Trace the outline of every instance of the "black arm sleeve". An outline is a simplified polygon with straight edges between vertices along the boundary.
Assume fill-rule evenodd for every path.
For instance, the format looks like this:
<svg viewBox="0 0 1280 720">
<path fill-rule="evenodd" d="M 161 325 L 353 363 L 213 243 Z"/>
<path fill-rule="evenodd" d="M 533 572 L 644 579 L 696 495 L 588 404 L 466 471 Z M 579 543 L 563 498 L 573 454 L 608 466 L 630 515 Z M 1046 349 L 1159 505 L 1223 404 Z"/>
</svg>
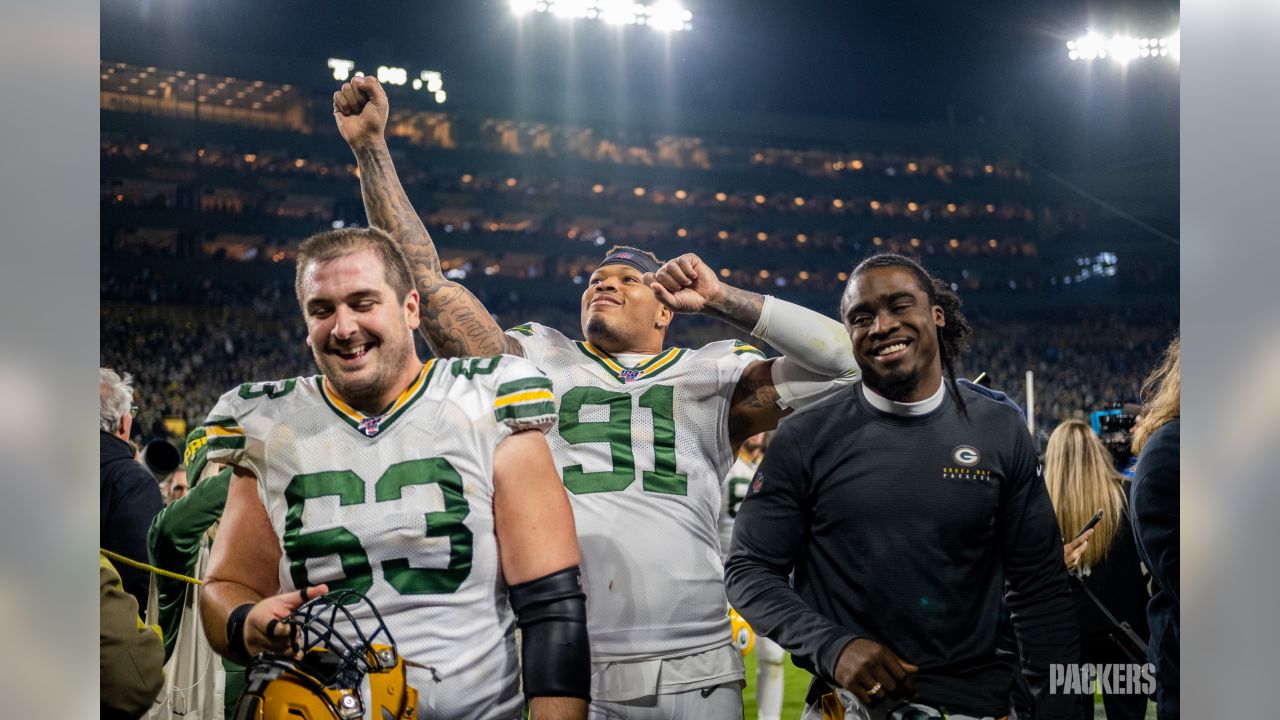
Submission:
<svg viewBox="0 0 1280 720">
<path fill-rule="evenodd" d="M 1007 600 L 1019 646 L 1023 672 L 1035 696 L 1037 720 L 1052 720 L 1076 717 L 1076 696 L 1061 693 L 1053 694 L 1049 686 L 1049 664 L 1073 664 L 1079 661 L 1079 632 L 1076 610 L 1070 591 L 1063 555 L 1063 545 L 1053 509 L 1029 435 L 1024 427 L 1018 425 L 1014 443 L 1015 453 L 997 519 L 1004 571 L 1007 583 Z"/>
<path fill-rule="evenodd" d="M 782 424 L 738 512 L 725 572 L 727 594 L 731 604 L 756 631 L 776 642 L 802 663 L 833 684 L 839 654 L 856 635 L 809 607 L 788 581 L 808 525 L 805 497 L 810 478 L 800 451 L 793 424 Z"/>
<path fill-rule="evenodd" d="M 573 697 L 590 700 L 590 653 L 586 625 L 585 594 L 582 589 L 579 566 L 574 566 L 509 588 L 509 597 L 522 633 L 522 661 L 525 698 L 544 697 Z"/>
</svg>

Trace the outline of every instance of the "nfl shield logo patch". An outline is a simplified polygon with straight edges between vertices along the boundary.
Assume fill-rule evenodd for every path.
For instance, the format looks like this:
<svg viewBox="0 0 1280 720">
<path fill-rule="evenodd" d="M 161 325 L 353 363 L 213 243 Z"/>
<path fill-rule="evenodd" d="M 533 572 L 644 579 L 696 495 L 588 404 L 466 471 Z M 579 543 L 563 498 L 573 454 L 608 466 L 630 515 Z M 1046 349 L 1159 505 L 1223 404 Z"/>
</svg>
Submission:
<svg viewBox="0 0 1280 720">
<path fill-rule="evenodd" d="M 636 369 L 624 369 L 618 374 L 624 383 L 629 383 L 635 381 L 640 377 L 641 371 Z"/>
<path fill-rule="evenodd" d="M 373 417 L 367 417 L 360 422 L 358 427 L 362 431 L 369 437 L 374 437 L 379 433 L 381 420 L 383 419 L 380 415 Z"/>
</svg>

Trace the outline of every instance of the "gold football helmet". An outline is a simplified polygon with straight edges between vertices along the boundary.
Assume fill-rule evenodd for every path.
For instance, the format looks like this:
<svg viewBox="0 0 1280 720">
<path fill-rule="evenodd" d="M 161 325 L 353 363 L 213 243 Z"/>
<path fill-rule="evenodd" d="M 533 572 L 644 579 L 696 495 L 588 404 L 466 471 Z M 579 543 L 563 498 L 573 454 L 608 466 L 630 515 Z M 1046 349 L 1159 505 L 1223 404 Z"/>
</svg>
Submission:
<svg viewBox="0 0 1280 720">
<path fill-rule="evenodd" d="M 407 683 L 406 665 L 378 611 L 364 595 L 350 591 L 338 591 L 317 597 L 301 606 L 286 619 L 293 627 L 301 647 L 297 658 L 262 653 L 253 659 L 246 672 L 246 687 L 236 707 L 233 720 L 417 720 L 418 692 Z M 367 636 L 350 611 L 362 602 L 371 610 L 376 626 Z"/>
<path fill-rule="evenodd" d="M 734 644 L 743 656 L 749 654 L 753 649 L 755 642 L 755 634 L 752 628 L 742 616 L 735 610 L 730 607 L 729 614 L 731 624 L 732 636 Z"/>
</svg>

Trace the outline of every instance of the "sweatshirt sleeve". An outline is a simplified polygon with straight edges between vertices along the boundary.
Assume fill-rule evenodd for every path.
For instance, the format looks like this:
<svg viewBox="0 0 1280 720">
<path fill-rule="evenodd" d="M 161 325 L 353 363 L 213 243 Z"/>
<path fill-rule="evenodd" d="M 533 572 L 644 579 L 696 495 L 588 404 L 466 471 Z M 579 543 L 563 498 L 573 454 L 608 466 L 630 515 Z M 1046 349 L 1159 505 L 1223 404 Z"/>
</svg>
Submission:
<svg viewBox="0 0 1280 720">
<path fill-rule="evenodd" d="M 808 606 L 790 584 L 789 577 L 808 524 L 806 490 L 811 480 L 800 450 L 794 423 L 783 423 L 751 484 L 737 516 L 725 572 L 727 594 L 732 605 L 759 633 L 778 643 L 804 665 L 834 684 L 835 670 L 841 651 L 856 635 Z"/>
<path fill-rule="evenodd" d="M 195 570 L 202 540 L 209 527 L 219 519 L 224 509 L 232 468 L 226 468 L 217 474 L 199 481 L 185 497 L 175 501 L 161 511 L 152 522 L 147 537 L 151 563 L 162 569 L 190 576 Z M 171 655 L 181 620 L 188 585 L 183 581 L 157 576 L 156 580 L 159 616 L 158 620 L 165 638 L 165 659 Z"/>
<path fill-rule="evenodd" d="M 1051 692 L 1049 685 L 1050 664 L 1073 664 L 1079 661 L 1077 616 L 1063 557 L 1063 546 L 1054 512 L 1030 436 L 1024 427 L 1015 422 L 1011 466 L 997 518 L 1004 572 L 1007 583 L 1007 601 L 1021 653 L 1022 668 L 1036 701 L 1036 717 L 1045 720 L 1075 717 L 1077 698 L 1073 695 Z"/>
<path fill-rule="evenodd" d="M 162 688 L 164 681 L 164 650 L 158 629 L 144 625 L 139 618 L 137 601 L 123 589 L 119 576 L 110 562 L 100 555 L 100 700 L 102 707 L 136 716 L 149 709 Z"/>
</svg>

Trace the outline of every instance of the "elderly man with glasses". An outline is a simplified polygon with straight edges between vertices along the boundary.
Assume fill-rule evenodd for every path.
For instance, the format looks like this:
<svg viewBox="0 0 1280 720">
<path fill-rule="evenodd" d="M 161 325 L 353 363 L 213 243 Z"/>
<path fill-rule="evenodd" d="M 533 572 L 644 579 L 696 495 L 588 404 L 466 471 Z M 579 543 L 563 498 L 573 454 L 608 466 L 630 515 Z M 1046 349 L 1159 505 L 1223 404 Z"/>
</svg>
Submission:
<svg viewBox="0 0 1280 720">
<path fill-rule="evenodd" d="M 152 520 L 163 506 L 160 488 L 154 477 L 136 458 L 134 448 L 129 439 L 137 409 L 133 404 L 132 377 L 126 373 L 122 375 L 110 369 L 100 367 L 100 547 L 132 559 L 145 562 L 148 558 L 146 535 Z M 149 580 L 146 572 L 116 562 L 125 591 L 137 598 L 139 608 L 146 608 Z"/>
</svg>

